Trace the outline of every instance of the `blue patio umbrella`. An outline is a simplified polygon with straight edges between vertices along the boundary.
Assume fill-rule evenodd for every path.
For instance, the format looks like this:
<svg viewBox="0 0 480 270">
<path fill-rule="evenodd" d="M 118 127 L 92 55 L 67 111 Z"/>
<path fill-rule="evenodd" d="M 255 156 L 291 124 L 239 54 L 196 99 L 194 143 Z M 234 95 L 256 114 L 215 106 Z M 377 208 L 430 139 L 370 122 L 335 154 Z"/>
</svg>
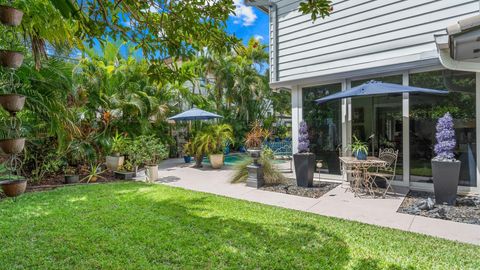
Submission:
<svg viewBox="0 0 480 270">
<path fill-rule="evenodd" d="M 222 116 L 209 112 L 197 108 L 193 108 L 191 109 L 171 117 L 167 119 L 169 120 L 178 121 L 201 120 L 206 120 L 219 118 L 223 118 Z"/>
<path fill-rule="evenodd" d="M 444 90 L 436 90 L 416 87 L 399 85 L 399 84 L 386 83 L 374 81 L 370 81 L 359 86 L 352 88 L 348 90 L 336 93 L 316 100 L 316 104 L 321 104 L 329 101 L 341 99 L 345 98 L 360 97 L 366 97 L 380 95 L 398 94 L 405 93 L 417 93 L 432 94 L 439 95 L 448 94 L 448 91 Z"/>
</svg>

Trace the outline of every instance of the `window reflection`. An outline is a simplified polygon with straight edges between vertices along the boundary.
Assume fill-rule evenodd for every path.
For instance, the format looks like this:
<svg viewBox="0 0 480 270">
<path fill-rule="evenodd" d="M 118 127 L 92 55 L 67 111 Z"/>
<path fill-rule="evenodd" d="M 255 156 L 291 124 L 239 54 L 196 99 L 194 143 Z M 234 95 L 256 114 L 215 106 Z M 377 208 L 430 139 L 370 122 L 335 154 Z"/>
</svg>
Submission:
<svg viewBox="0 0 480 270">
<path fill-rule="evenodd" d="M 340 174 L 339 150 L 341 146 L 342 127 L 341 123 L 341 101 L 332 101 L 319 105 L 315 103 L 315 100 L 325 96 L 333 94 L 341 91 L 341 84 L 333 84 L 329 85 L 303 88 L 303 118 L 309 128 L 309 133 L 311 146 L 311 150 L 316 156 L 316 160 L 323 160 L 323 165 L 322 172 L 332 174 Z"/>
<path fill-rule="evenodd" d="M 456 156 L 462 163 L 459 184 L 465 186 L 476 186 L 476 132 L 475 109 L 476 87 L 476 78 L 474 73 L 461 72 L 446 70 L 413 74 L 410 75 L 410 85 L 412 86 L 450 91 L 447 96 L 417 95 L 410 97 L 410 153 L 411 159 L 410 164 L 411 182 L 432 182 L 431 160 L 434 155 L 433 149 L 435 142 L 436 120 L 447 112 L 451 113 L 454 119 L 457 144 L 455 152 Z"/>
</svg>

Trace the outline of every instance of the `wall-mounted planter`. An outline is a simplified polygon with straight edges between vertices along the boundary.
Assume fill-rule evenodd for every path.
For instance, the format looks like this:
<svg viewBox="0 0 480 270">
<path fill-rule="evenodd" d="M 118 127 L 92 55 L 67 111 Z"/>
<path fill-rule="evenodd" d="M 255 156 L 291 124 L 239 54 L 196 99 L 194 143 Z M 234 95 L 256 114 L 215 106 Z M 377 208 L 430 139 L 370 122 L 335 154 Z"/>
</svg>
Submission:
<svg viewBox="0 0 480 270">
<path fill-rule="evenodd" d="M 9 180 L 1 182 L 0 183 L 2 189 L 4 193 L 7 197 L 15 197 L 19 196 L 25 192 L 27 185 L 27 180 L 23 179 L 21 180 Z"/>
<path fill-rule="evenodd" d="M 12 114 L 19 112 L 22 110 L 25 104 L 26 97 L 22 95 L 16 94 L 3 94 L 5 95 L 0 95 L 0 106 L 4 109 Z"/>
<path fill-rule="evenodd" d="M 0 20 L 4 25 L 13 26 L 18 26 L 21 24 L 24 12 L 20 10 L 9 6 L 0 5 Z"/>
<path fill-rule="evenodd" d="M 24 148 L 25 144 L 25 138 L 19 138 L 17 139 L 8 139 L 0 140 L 0 147 L 5 154 L 10 154 L 8 155 L 14 154 L 18 154 L 22 152 Z"/>
<path fill-rule="evenodd" d="M 12 69 L 16 69 L 20 67 L 23 64 L 24 56 L 21 52 L 16 51 L 4 50 L 0 50 L 0 63 L 3 67 Z"/>
</svg>

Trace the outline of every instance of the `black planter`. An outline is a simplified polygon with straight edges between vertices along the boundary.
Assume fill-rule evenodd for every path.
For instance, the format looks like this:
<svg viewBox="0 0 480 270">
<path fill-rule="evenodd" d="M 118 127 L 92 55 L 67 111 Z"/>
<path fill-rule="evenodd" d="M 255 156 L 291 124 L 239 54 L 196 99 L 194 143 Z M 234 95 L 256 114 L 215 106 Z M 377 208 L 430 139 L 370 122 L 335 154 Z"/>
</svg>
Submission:
<svg viewBox="0 0 480 270">
<path fill-rule="evenodd" d="M 341 174 L 340 163 L 339 157 L 339 153 L 336 151 L 329 151 L 324 153 L 325 157 L 325 158 L 328 168 L 328 173 L 331 174 Z"/>
<path fill-rule="evenodd" d="M 64 176 L 65 180 L 65 184 L 67 184 L 78 183 L 79 181 L 79 175 L 66 175 Z"/>
<path fill-rule="evenodd" d="M 459 177 L 461 165 L 460 161 L 453 162 L 449 161 L 436 161 L 432 160 L 432 171 L 433 177 L 435 198 L 436 204 L 441 204 L 446 203 L 450 205 L 454 205 L 456 200 Z"/>
<path fill-rule="evenodd" d="M 297 182 L 297 186 L 302 187 L 313 187 L 313 179 L 315 168 L 315 155 L 312 153 L 298 153 L 293 155 L 294 161 L 296 178 Z"/>
<path fill-rule="evenodd" d="M 125 180 L 130 180 L 137 176 L 135 172 L 121 172 L 115 171 L 115 177 L 116 179 Z"/>
</svg>

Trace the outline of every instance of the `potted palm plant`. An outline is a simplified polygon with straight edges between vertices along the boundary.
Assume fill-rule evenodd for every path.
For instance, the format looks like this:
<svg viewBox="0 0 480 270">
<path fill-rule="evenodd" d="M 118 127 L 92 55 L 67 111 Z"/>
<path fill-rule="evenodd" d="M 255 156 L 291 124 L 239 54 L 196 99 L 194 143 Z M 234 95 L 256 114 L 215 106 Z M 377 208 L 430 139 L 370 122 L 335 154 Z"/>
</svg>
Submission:
<svg viewBox="0 0 480 270">
<path fill-rule="evenodd" d="M 222 167 L 224 163 L 224 148 L 226 144 L 234 141 L 233 130 L 231 126 L 227 124 L 221 124 L 215 125 L 209 127 L 200 134 L 199 137 L 198 146 L 201 150 L 203 152 L 209 155 L 210 163 L 213 169 L 218 169 Z"/>
<path fill-rule="evenodd" d="M 123 155 L 125 151 L 127 143 L 128 143 L 126 137 L 123 135 L 118 133 L 118 130 L 115 135 L 112 139 L 111 154 L 110 156 L 106 156 L 106 163 L 107 169 L 114 171 L 118 170 L 121 166 L 123 166 L 125 159 L 124 155 Z"/>
<path fill-rule="evenodd" d="M 456 142 L 453 119 L 450 113 L 447 112 L 444 116 L 439 119 L 436 128 L 436 137 L 437 143 L 434 148 L 434 151 L 436 155 L 431 161 L 434 186 L 435 200 L 437 204 L 442 204 L 444 203 L 452 205 L 456 202 L 457 191 L 461 165 L 460 161 L 456 159 L 453 152 L 456 146 Z"/>
<path fill-rule="evenodd" d="M 135 140 L 137 144 L 141 144 L 143 146 L 142 150 L 139 154 L 139 158 L 145 166 L 145 171 L 147 178 L 147 182 L 153 182 L 157 180 L 159 176 L 158 170 L 158 166 L 161 161 L 168 157 L 168 150 L 164 145 L 159 139 L 152 135 L 143 135 L 136 138 Z"/>
<path fill-rule="evenodd" d="M 361 141 L 355 136 L 353 136 L 353 143 L 349 145 L 354 156 L 359 160 L 365 160 L 367 159 L 368 151 L 368 147 L 366 143 Z"/>
<path fill-rule="evenodd" d="M 294 161 L 295 171 L 297 183 L 297 186 L 304 187 L 313 187 L 313 179 L 315 168 L 315 155 L 310 152 L 310 144 L 308 132 L 308 128 L 306 123 L 302 121 L 299 127 L 298 152 L 293 155 Z"/>
<path fill-rule="evenodd" d="M 186 164 L 190 163 L 192 159 L 192 155 L 193 155 L 195 151 L 194 149 L 194 145 L 193 141 L 189 141 L 184 145 L 183 150 L 183 157 Z"/>
</svg>

